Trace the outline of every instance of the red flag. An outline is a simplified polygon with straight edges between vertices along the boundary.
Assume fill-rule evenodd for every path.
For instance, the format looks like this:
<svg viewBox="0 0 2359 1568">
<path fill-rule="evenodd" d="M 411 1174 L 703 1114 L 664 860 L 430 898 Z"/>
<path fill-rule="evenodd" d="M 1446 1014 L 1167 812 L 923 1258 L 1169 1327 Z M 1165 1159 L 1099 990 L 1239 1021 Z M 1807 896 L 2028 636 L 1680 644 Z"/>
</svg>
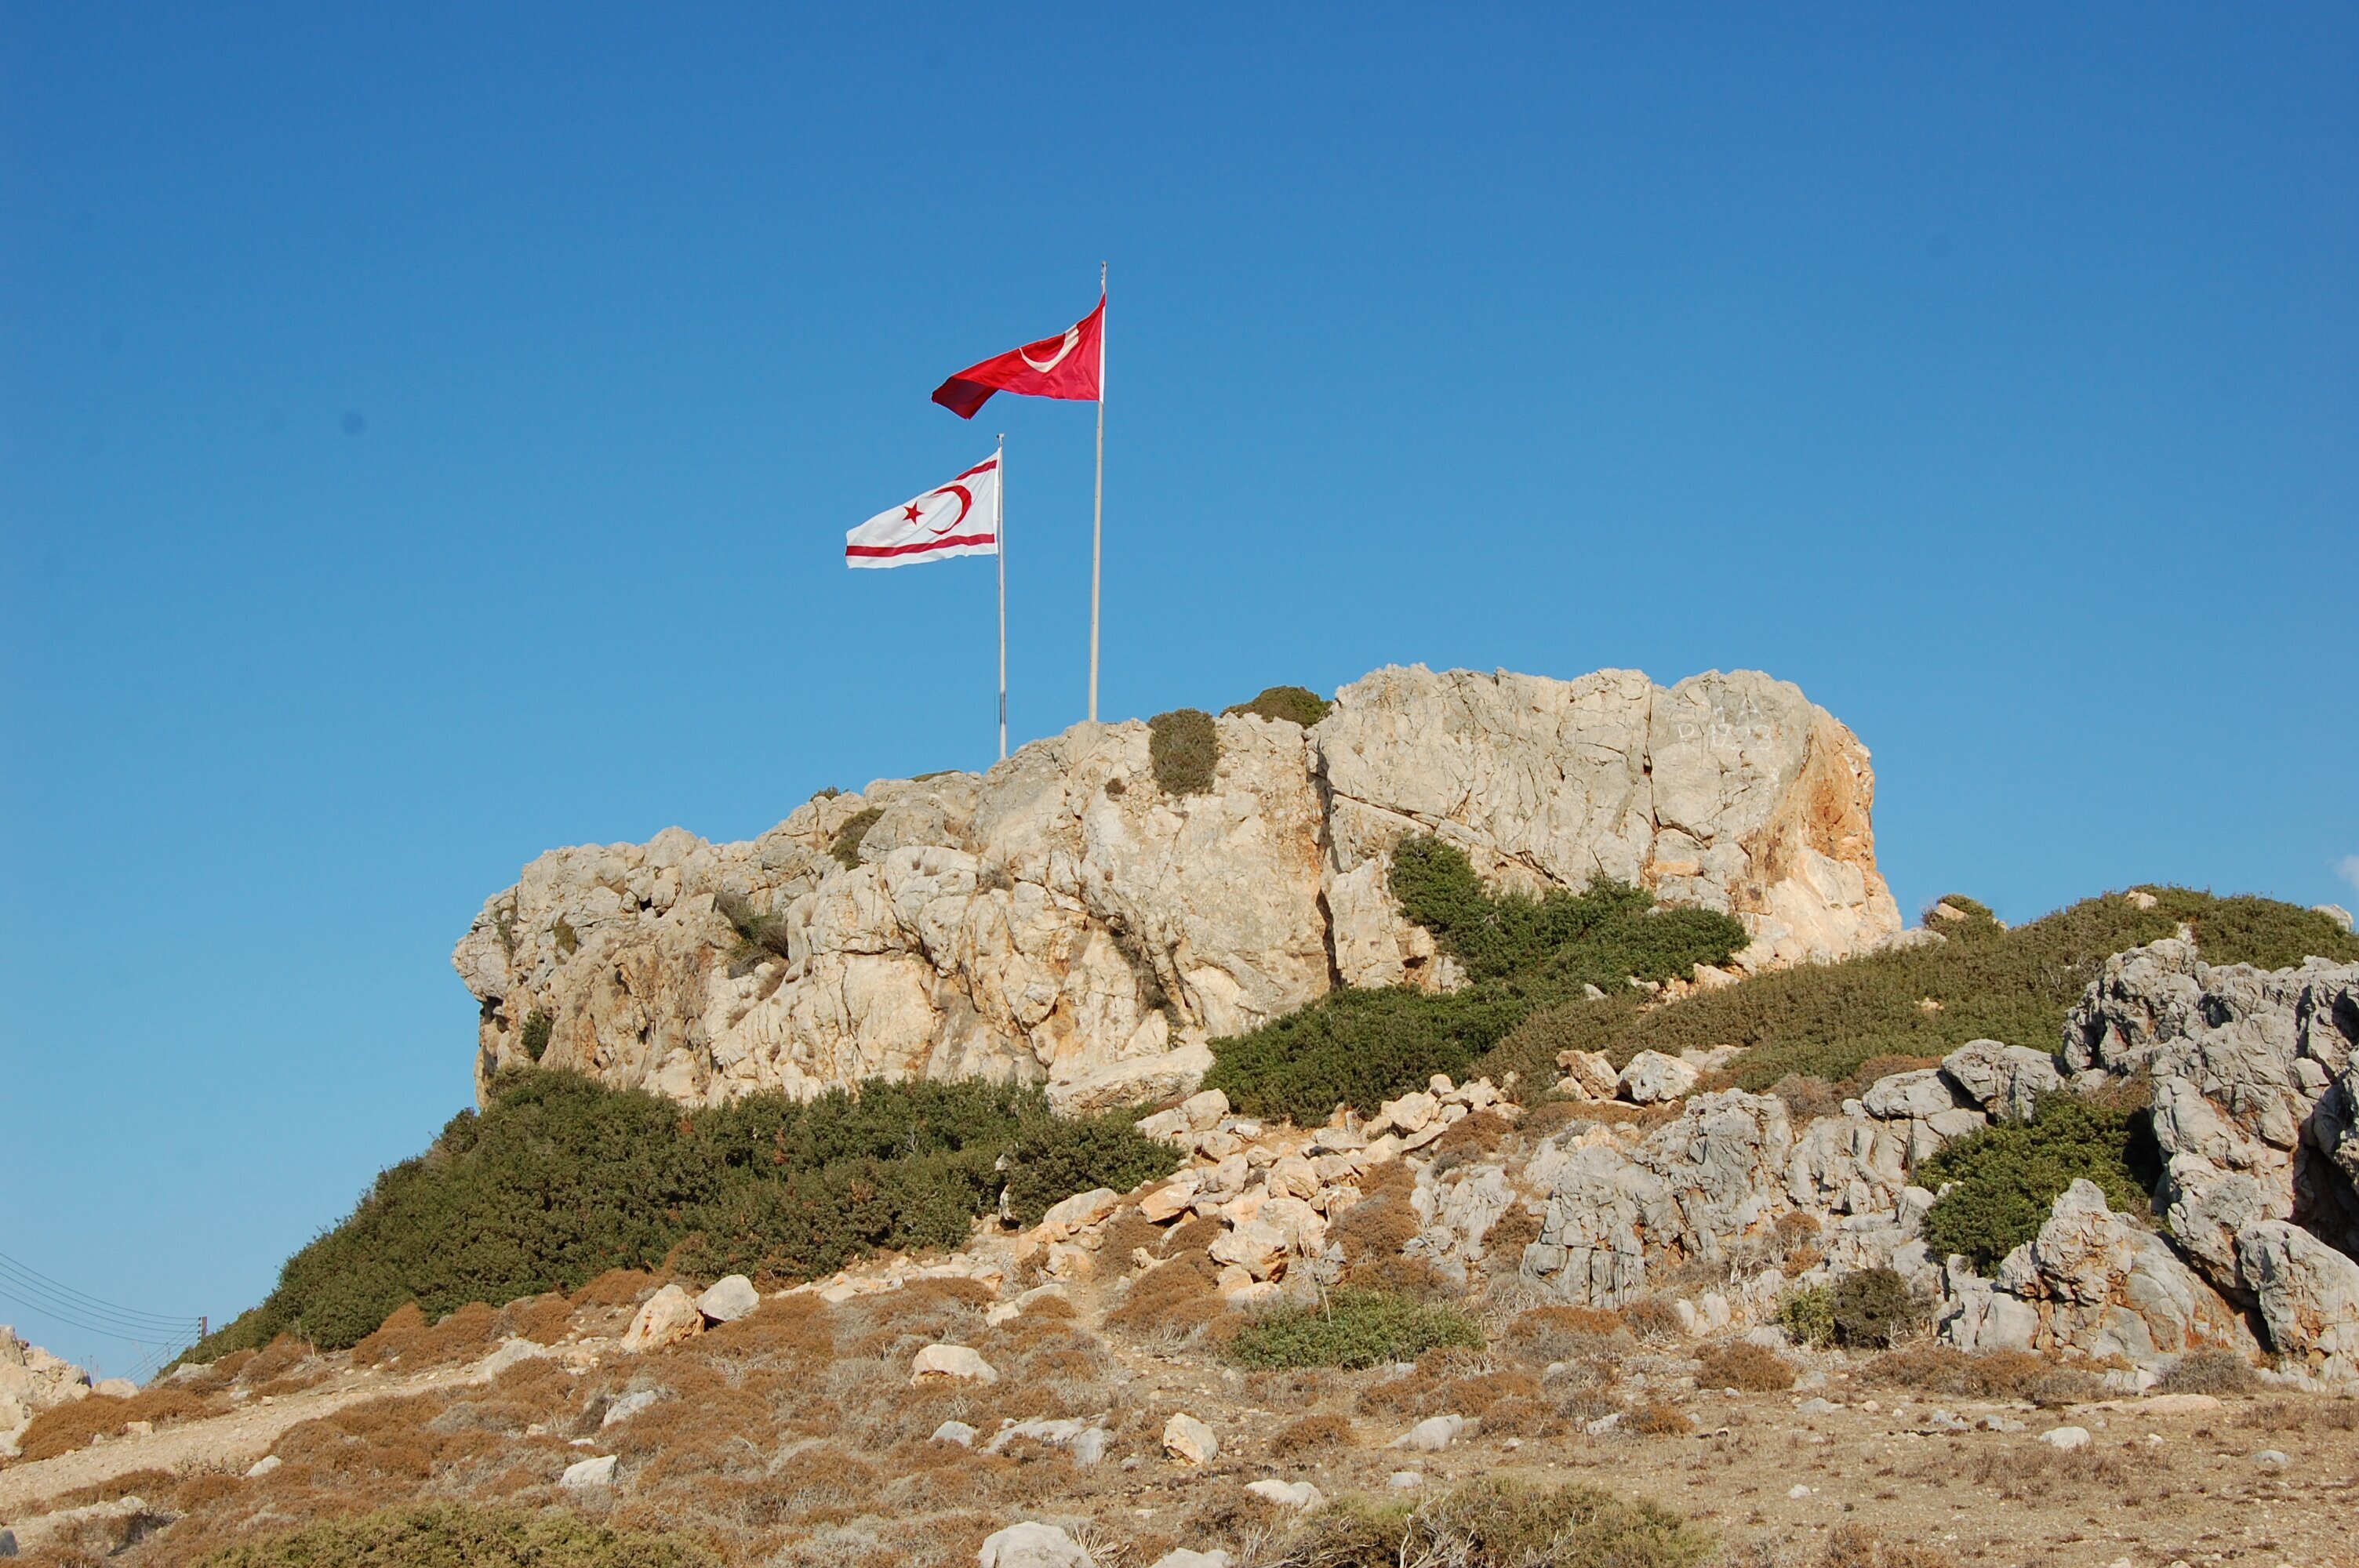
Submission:
<svg viewBox="0 0 2359 1568">
<path fill-rule="evenodd" d="M 971 418 L 996 391 L 1072 400 L 1095 400 L 1101 397 L 1103 327 L 1105 301 L 1104 297 L 1088 316 L 1062 334 L 1028 344 L 978 363 L 948 378 L 932 395 L 932 400 L 964 418 Z"/>
</svg>

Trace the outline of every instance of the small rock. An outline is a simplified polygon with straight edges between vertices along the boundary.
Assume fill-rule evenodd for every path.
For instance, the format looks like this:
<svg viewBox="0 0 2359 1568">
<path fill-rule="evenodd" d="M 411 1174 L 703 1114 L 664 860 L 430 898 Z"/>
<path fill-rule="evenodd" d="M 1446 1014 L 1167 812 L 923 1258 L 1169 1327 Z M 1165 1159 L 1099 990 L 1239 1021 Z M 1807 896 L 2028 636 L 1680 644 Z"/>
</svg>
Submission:
<svg viewBox="0 0 2359 1568">
<path fill-rule="evenodd" d="M 912 1359 L 912 1384 L 931 1377 L 942 1377 L 995 1384 L 1000 1375 L 979 1353 L 968 1346 L 938 1343 L 922 1347 Z"/>
<path fill-rule="evenodd" d="M 607 1454 L 582 1460 L 568 1466 L 561 1476 L 560 1483 L 564 1489 L 580 1491 L 612 1486 L 617 1462 L 616 1455 Z"/>
<path fill-rule="evenodd" d="M 643 1305 L 621 1340 L 621 1348 L 627 1353 L 647 1353 L 659 1350 L 703 1333 L 704 1318 L 695 1303 L 678 1283 L 664 1286 Z"/>
<path fill-rule="evenodd" d="M 1682 1098 L 1693 1088 L 1700 1076 L 1696 1069 L 1678 1058 L 1647 1049 L 1637 1054 L 1617 1077 L 1617 1088 L 1621 1098 L 1640 1105 L 1659 1103 Z"/>
<path fill-rule="evenodd" d="M 994 1533 L 984 1541 L 978 1556 L 979 1568 L 1095 1568 L 1094 1561 L 1084 1549 L 1060 1527 L 1026 1520 Z"/>
<path fill-rule="evenodd" d="M 1993 1412 L 1983 1417 L 1979 1424 L 1985 1430 L 1999 1433 L 2012 1433 L 2026 1430 L 2026 1423 L 2021 1421 Z"/>
<path fill-rule="evenodd" d="M 1080 1437 L 1087 1425 L 1079 1418 L 1047 1419 L 1032 1418 L 1018 1422 L 1007 1422 L 985 1445 L 985 1453 L 998 1454 L 1016 1441 L 1027 1439 L 1064 1447 Z"/>
<path fill-rule="evenodd" d="M 1109 1431 L 1102 1427 L 1087 1427 L 1072 1440 L 1069 1446 L 1074 1463 L 1079 1465 L 1093 1465 L 1102 1461 L 1112 1446 L 1113 1437 Z"/>
<path fill-rule="evenodd" d="M 1232 1560 L 1226 1552 L 1219 1549 L 1204 1552 L 1183 1549 L 1174 1549 L 1157 1560 L 1149 1568 L 1231 1568 Z"/>
<path fill-rule="evenodd" d="M 1393 1472 L 1387 1479 L 1388 1487 L 1394 1489 L 1413 1489 L 1425 1485 L 1425 1477 L 1422 1473 L 1411 1469 Z"/>
<path fill-rule="evenodd" d="M 138 1385 L 129 1379 L 113 1378 L 97 1382 L 92 1389 L 92 1393 L 98 1396 L 118 1399 L 131 1399 L 138 1393 Z"/>
<path fill-rule="evenodd" d="M 1388 1444 L 1391 1448 L 1425 1452 L 1439 1452 L 1447 1449 L 1466 1425 L 1465 1417 L 1452 1413 L 1428 1418 L 1417 1423 Z"/>
<path fill-rule="evenodd" d="M 1231 1111 L 1230 1104 L 1224 1093 L 1218 1089 L 1207 1089 L 1191 1096 L 1182 1101 L 1179 1108 L 1191 1130 L 1211 1131 Z"/>
<path fill-rule="evenodd" d="M 2282 1451 L 2275 1449 L 2265 1449 L 2255 1455 L 2256 1463 L 2266 1468 L 2279 1470 L 2288 1467 L 2290 1462 L 2288 1456 Z"/>
<path fill-rule="evenodd" d="M 1831 1413 L 1841 1407 L 1821 1397 L 1814 1397 L 1798 1405 L 1797 1413 L 1803 1416 L 1816 1416 Z"/>
<path fill-rule="evenodd" d="M 660 1397 L 659 1390 L 642 1390 L 624 1394 L 610 1404 L 601 1421 L 602 1430 L 614 1425 L 653 1406 Z"/>
<path fill-rule="evenodd" d="M 1321 1507 L 1326 1500 L 1322 1492 L 1310 1481 L 1288 1483 L 1272 1478 L 1249 1483 L 1246 1489 L 1255 1495 L 1275 1503 L 1307 1511 Z"/>
<path fill-rule="evenodd" d="M 955 1420 L 946 1420 L 931 1433 L 929 1441 L 952 1444 L 963 1447 L 972 1448 L 978 1434 L 977 1428 L 968 1423 Z"/>
<path fill-rule="evenodd" d="M 1165 1452 L 1185 1463 L 1200 1466 L 1211 1464 L 1219 1454 L 1221 1446 L 1217 1435 L 1209 1425 L 1190 1414 L 1179 1412 L 1169 1418 L 1163 1430 L 1162 1440 Z"/>
<path fill-rule="evenodd" d="M 1788 1488 L 1787 1495 L 1789 1499 L 1800 1499 L 1811 1495 L 1813 1489 L 1805 1484 L 1798 1483 Z"/>
<path fill-rule="evenodd" d="M 737 1321 L 754 1313 L 761 1305 L 759 1293 L 745 1276 L 734 1274 L 721 1279 L 697 1297 L 695 1304 L 702 1316 L 710 1323 L 728 1323 Z"/>
<path fill-rule="evenodd" d="M 16 1539 L 12 1530 L 0 1530 L 0 1558 L 14 1558 L 19 1553 Z"/>
<path fill-rule="evenodd" d="M 1615 1429 L 1622 1422 L 1625 1412 L 1617 1411 L 1587 1422 L 1583 1425 L 1584 1432 L 1590 1435 L 1601 1435 Z"/>
<path fill-rule="evenodd" d="M 2038 1440 L 2049 1444 L 2060 1452 L 2070 1452 L 2089 1446 L 2093 1440 L 2092 1435 L 2085 1428 L 2075 1425 L 2066 1425 L 2052 1429 L 2040 1434 Z"/>
<path fill-rule="evenodd" d="M 245 1473 L 246 1478 L 260 1478 L 272 1473 L 281 1465 L 282 1460 L 277 1454 L 266 1454 L 250 1466 Z"/>
<path fill-rule="evenodd" d="M 2170 1393 L 2152 1396 L 2141 1401 L 2137 1408 L 2143 1411 L 2155 1414 L 2191 1414 L 2219 1411 L 2223 1403 L 2217 1396 L 2194 1393 Z"/>
</svg>

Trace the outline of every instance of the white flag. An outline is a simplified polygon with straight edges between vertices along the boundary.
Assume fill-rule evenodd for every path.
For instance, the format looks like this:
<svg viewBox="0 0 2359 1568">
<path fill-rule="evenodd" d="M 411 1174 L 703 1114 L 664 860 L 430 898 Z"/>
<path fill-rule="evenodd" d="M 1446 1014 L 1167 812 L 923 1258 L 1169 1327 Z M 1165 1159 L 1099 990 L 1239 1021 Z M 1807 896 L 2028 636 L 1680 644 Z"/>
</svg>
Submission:
<svg viewBox="0 0 2359 1568">
<path fill-rule="evenodd" d="M 887 568 L 963 556 L 998 553 L 999 459 L 995 454 L 943 485 L 868 520 L 847 533 L 846 559 L 850 568 Z"/>
</svg>

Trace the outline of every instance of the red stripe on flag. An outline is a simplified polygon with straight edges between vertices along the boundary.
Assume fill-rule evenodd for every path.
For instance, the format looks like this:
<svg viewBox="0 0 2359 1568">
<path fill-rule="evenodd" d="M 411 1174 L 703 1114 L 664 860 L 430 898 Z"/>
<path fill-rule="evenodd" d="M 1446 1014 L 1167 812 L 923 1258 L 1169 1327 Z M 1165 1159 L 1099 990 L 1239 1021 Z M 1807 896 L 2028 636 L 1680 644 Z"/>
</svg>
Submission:
<svg viewBox="0 0 2359 1568">
<path fill-rule="evenodd" d="M 847 557 L 889 557 L 935 550 L 948 547 L 995 544 L 995 535 L 952 535 L 935 540 L 891 546 L 846 546 Z"/>
</svg>

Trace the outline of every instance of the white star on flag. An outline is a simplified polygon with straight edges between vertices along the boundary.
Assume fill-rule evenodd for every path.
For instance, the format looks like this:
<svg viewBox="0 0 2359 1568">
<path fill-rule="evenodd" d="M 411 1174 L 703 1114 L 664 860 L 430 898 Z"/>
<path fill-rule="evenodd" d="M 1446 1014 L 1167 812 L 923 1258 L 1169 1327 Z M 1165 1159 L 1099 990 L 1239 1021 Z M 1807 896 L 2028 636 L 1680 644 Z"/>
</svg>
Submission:
<svg viewBox="0 0 2359 1568">
<path fill-rule="evenodd" d="M 847 533 L 846 559 L 850 568 L 887 568 L 963 556 L 995 555 L 999 550 L 999 459 L 996 453 L 942 485 L 875 516 Z"/>
</svg>

